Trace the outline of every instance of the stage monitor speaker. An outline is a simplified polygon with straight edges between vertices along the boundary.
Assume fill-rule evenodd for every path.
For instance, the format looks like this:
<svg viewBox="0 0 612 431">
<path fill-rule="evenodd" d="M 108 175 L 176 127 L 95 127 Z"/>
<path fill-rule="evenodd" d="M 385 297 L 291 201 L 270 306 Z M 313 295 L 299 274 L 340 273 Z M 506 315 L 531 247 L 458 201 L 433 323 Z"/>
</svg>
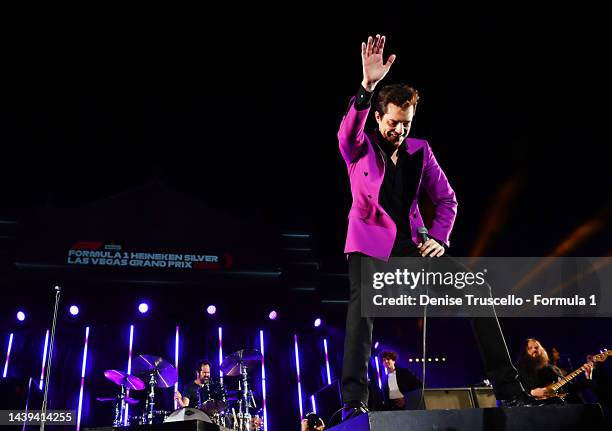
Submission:
<svg viewBox="0 0 612 431">
<path fill-rule="evenodd" d="M 453 409 L 457 409 L 474 408 L 474 402 L 471 389 L 469 388 L 438 388 L 436 389 L 425 389 L 424 397 L 425 409 L 428 410 Z"/>
<path fill-rule="evenodd" d="M 497 401 L 492 388 L 490 387 L 473 387 L 473 396 L 476 408 L 488 408 L 497 407 Z"/>
<path fill-rule="evenodd" d="M 556 431 L 601 430 L 607 429 L 601 407 L 597 404 L 583 405 L 567 405 L 531 407 L 496 408 L 471 408 L 427 411 L 423 410 L 370 412 L 348 420 L 325 430 L 329 431 L 415 431 L 420 430 L 459 431 L 533 431 L 552 430 Z M 450 391 L 449 394 L 465 396 L 465 392 Z"/>
<path fill-rule="evenodd" d="M 205 422 L 212 423 L 212 422 L 209 416 L 201 410 L 193 408 L 183 408 L 173 412 L 167 417 L 164 419 L 163 423 L 176 422 L 180 422 L 190 420 L 199 420 Z"/>
</svg>

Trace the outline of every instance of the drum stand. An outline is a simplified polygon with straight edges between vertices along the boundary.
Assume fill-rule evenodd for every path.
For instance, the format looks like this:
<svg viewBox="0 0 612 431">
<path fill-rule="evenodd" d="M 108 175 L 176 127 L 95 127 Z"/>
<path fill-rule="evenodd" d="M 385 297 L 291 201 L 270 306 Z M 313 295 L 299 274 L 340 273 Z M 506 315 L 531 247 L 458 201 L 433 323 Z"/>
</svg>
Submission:
<svg viewBox="0 0 612 431">
<path fill-rule="evenodd" d="M 122 420 L 126 413 L 126 400 L 125 402 L 126 394 L 126 389 L 125 385 L 121 385 L 121 389 L 120 394 L 117 398 L 115 405 L 115 414 L 113 424 L 114 427 L 119 427 L 123 425 Z"/>
<path fill-rule="evenodd" d="M 154 411 L 155 401 L 155 388 L 157 384 L 157 380 L 155 374 L 157 373 L 153 372 L 150 375 L 149 384 L 150 390 L 146 402 L 145 411 L 146 417 L 143 423 L 149 424 L 153 424 Z"/>
<path fill-rule="evenodd" d="M 253 396 L 248 384 L 248 371 L 246 366 L 241 363 L 240 367 L 242 379 L 239 383 L 239 389 L 242 393 L 241 397 L 238 401 L 239 406 L 238 419 L 238 430 L 243 431 L 251 431 L 251 417 L 249 409 L 251 407 L 256 407 L 255 405 Z"/>
</svg>

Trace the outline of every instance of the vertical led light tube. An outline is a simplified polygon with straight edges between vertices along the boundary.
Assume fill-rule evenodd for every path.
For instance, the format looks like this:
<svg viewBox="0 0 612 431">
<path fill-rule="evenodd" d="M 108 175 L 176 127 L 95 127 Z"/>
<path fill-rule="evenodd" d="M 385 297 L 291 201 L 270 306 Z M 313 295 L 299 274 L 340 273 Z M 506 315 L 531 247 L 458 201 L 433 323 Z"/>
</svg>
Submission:
<svg viewBox="0 0 612 431">
<path fill-rule="evenodd" d="M 312 409 L 314 413 L 317 413 L 317 410 L 315 398 L 314 394 L 312 395 L 311 396 L 311 401 Z"/>
<path fill-rule="evenodd" d="M 323 342 L 324 346 L 325 360 L 326 364 L 327 384 L 331 384 L 331 377 L 329 361 L 327 339 L 324 339 Z"/>
<path fill-rule="evenodd" d="M 127 373 L 131 375 L 131 364 L 133 347 L 134 331 L 134 325 L 130 325 L 129 346 L 128 360 Z M 129 404 L 126 404 L 125 416 L 123 420 L 124 422 L 124 426 L 127 426 L 129 415 Z M 129 396 L 129 388 L 126 392 L 126 397 Z"/>
<path fill-rule="evenodd" d="M 264 431 L 268 431 L 267 414 L 267 406 L 266 399 L 267 395 L 266 388 L 265 358 L 265 352 L 264 337 L 263 330 L 260 330 L 260 350 L 262 355 L 261 368 L 261 372 L 262 378 L 261 382 L 262 388 L 262 399 L 263 417 Z"/>
<path fill-rule="evenodd" d="M 47 353 L 49 337 L 49 330 L 47 330 L 46 333 L 44 345 L 43 350 L 42 362 L 40 379 L 39 384 L 39 389 L 42 390 L 46 365 L 47 357 Z"/>
<path fill-rule="evenodd" d="M 296 334 L 294 334 L 294 338 L 296 369 L 297 380 L 298 392 L 298 398 L 300 414 L 300 421 L 303 417 L 303 409 L 301 385 L 300 374 L 299 348 L 298 345 L 298 338 Z"/>
<path fill-rule="evenodd" d="M 221 366 L 223 359 L 222 337 L 222 327 L 218 327 L 218 331 L 219 351 L 219 366 Z M 219 374 L 220 372 L 220 378 L 222 384 L 223 382 L 223 373 L 220 369 Z"/>
<path fill-rule="evenodd" d="M 7 375 L 10 358 L 11 351 L 14 333 L 10 333 L 8 345 L 7 349 L 7 353 L 3 372 L 3 378 L 6 378 Z"/>
<path fill-rule="evenodd" d="M 375 362 L 376 366 L 378 383 L 379 389 L 382 389 L 382 385 L 380 371 L 379 360 L 378 356 L 375 356 Z"/>
<path fill-rule="evenodd" d="M 90 328 L 86 326 L 85 333 L 85 338 L 83 352 L 81 374 L 81 379 L 79 397 L 77 413 L 77 418 L 76 431 L 80 431 L 80 426 L 82 414 L 82 406 L 84 386 L 86 366 L 87 359 L 88 345 L 88 341 Z"/>
<path fill-rule="evenodd" d="M 179 361 L 179 327 L 177 324 L 176 328 L 175 337 L 175 368 L 177 372 L 177 376 L 178 375 L 179 365 L 178 367 Z M 178 409 L 178 402 L 175 398 L 174 401 L 174 410 Z M 174 386 L 175 388 L 175 392 L 178 391 L 178 379 Z"/>
</svg>

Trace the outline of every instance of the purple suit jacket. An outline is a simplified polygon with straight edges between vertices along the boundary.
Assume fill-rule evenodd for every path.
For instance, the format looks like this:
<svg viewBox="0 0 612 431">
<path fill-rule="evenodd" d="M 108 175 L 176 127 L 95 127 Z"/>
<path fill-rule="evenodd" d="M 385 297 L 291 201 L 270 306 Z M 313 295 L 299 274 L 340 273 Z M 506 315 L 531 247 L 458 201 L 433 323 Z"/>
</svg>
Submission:
<svg viewBox="0 0 612 431">
<path fill-rule="evenodd" d="M 381 150 L 377 143 L 377 132 L 367 134 L 364 129 L 369 110 L 355 110 L 353 97 L 350 103 L 349 108 L 340 125 L 338 135 L 340 150 L 347 166 L 352 196 L 352 204 L 348 217 L 348 229 L 344 253 L 358 252 L 387 261 L 390 255 L 395 240 L 397 228 L 394 222 L 379 203 L 379 195 L 385 171 L 385 160 Z M 407 138 L 405 148 L 410 157 L 421 156 L 420 171 L 417 178 L 418 184 L 410 206 L 409 215 L 411 236 L 415 244 L 419 243 L 417 228 L 424 226 L 418 205 L 418 196 L 423 187 L 435 206 L 435 216 L 429 232 L 430 236 L 448 245 L 457 210 L 456 196 L 443 171 L 437 162 L 427 141 L 419 139 Z"/>
</svg>

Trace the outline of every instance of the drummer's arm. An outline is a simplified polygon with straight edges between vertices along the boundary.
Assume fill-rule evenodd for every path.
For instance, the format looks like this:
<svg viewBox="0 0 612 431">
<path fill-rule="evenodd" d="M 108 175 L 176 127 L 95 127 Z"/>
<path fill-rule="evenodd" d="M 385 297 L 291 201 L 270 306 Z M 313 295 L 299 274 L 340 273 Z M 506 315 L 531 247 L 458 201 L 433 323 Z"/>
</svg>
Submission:
<svg viewBox="0 0 612 431">
<path fill-rule="evenodd" d="M 177 402 L 177 403 L 181 408 L 185 407 L 189 405 L 189 398 L 185 397 L 183 397 L 179 391 L 176 391 L 175 393 L 175 397 L 174 397 Z"/>
</svg>

